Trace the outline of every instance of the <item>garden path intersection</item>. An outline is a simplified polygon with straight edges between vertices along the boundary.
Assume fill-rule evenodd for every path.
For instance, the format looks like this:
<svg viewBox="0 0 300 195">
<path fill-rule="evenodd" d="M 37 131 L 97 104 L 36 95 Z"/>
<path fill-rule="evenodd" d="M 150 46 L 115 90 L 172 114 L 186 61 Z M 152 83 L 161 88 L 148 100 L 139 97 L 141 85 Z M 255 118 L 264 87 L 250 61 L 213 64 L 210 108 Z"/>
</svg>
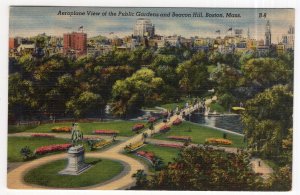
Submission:
<svg viewBox="0 0 300 195">
<path fill-rule="evenodd" d="M 149 134 L 159 132 L 159 130 L 165 123 L 161 122 L 154 126 L 154 130 L 147 129 L 141 133 L 134 136 L 126 140 L 123 136 L 121 139 L 122 141 L 121 143 L 103 151 L 86 153 L 86 157 L 103 158 L 118 161 L 122 163 L 125 167 L 123 171 L 117 176 L 101 184 L 77 189 L 102 190 L 108 190 L 127 189 L 135 184 L 135 179 L 131 177 L 135 173 L 140 169 L 147 170 L 147 165 L 146 165 L 135 159 L 122 154 L 124 151 L 124 147 L 132 143 L 138 142 L 143 139 L 143 133 Z M 7 177 L 7 184 L 8 188 L 15 189 L 51 189 L 48 187 L 38 186 L 25 183 L 23 178 L 26 173 L 30 170 L 47 163 L 61 159 L 67 158 L 67 153 L 63 153 L 44 157 L 28 162 L 8 172 Z M 254 172 L 261 173 L 264 178 L 266 178 L 272 173 L 272 169 L 265 163 L 260 163 L 260 166 L 257 166 L 258 161 L 263 161 L 260 159 L 251 159 L 251 162 Z M 199 105 L 197 104 L 182 110 L 179 116 L 182 117 L 183 111 L 187 115 L 198 109 Z M 237 148 L 224 147 L 226 152 L 236 152 Z M 174 114 L 167 123 L 171 125 L 173 121 L 179 117 Z M 163 143 L 168 141 L 149 139 L 147 140 L 151 143 L 159 142 Z M 20 133 L 16 135 L 23 136 L 30 136 L 30 134 L 24 133 Z M 55 135 L 59 137 L 63 135 Z"/>
</svg>

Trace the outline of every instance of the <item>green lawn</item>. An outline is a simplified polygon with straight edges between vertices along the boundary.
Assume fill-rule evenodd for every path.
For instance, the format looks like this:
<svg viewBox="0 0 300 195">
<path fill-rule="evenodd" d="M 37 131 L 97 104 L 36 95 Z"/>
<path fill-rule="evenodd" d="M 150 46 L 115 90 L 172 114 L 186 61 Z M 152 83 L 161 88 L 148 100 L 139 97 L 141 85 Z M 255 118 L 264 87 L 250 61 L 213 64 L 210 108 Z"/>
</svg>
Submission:
<svg viewBox="0 0 300 195">
<path fill-rule="evenodd" d="M 132 130 L 133 125 L 137 123 L 141 123 L 146 124 L 146 122 L 144 121 L 125 121 L 119 120 L 117 121 L 99 122 L 79 123 L 79 127 L 83 132 L 83 134 L 93 134 L 93 131 L 102 129 L 117 130 L 121 133 L 117 134 L 120 136 L 131 136 L 135 134 Z M 26 129 L 26 133 L 27 132 L 51 133 L 51 128 L 57 126 L 70 126 L 73 124 L 70 122 L 68 123 L 58 123 L 52 124 L 54 123 L 48 124 L 44 124 L 28 129 Z M 12 128 L 15 132 L 16 126 L 10 126 L 9 131 L 10 133 Z"/>
<path fill-rule="evenodd" d="M 222 131 L 203 126 L 185 121 L 186 122 L 184 122 L 178 126 L 172 126 L 170 131 L 166 133 L 162 134 L 158 134 L 154 135 L 154 138 L 166 140 L 171 140 L 166 137 L 168 136 L 172 136 L 176 135 L 183 136 L 191 136 L 192 138 L 192 143 L 200 144 L 204 144 L 205 143 L 205 139 L 214 137 L 215 138 L 223 138 L 223 132 Z M 227 133 L 227 139 L 231 140 L 234 143 L 229 147 L 245 147 L 246 145 L 243 141 L 243 136 Z M 189 128 L 193 131 L 189 132 L 184 131 L 189 129 Z"/>
<path fill-rule="evenodd" d="M 85 172 L 81 174 L 76 176 L 66 175 L 59 175 L 58 172 L 64 169 L 67 163 L 67 159 L 55 161 L 41 166 L 28 172 L 25 176 L 24 179 L 27 183 L 59 188 L 72 188 L 89 186 L 101 183 L 110 179 L 116 176 L 121 173 L 124 167 L 121 163 L 115 161 L 104 159 L 87 158 L 85 162 L 93 164 L 93 166 Z"/>
<path fill-rule="evenodd" d="M 225 112 L 225 108 L 219 104 L 217 103 L 212 103 L 211 105 L 210 103 L 211 112 L 215 111 L 219 113 L 224 113 Z"/>
<path fill-rule="evenodd" d="M 28 146 L 33 151 L 37 148 L 43 146 L 49 145 L 56 144 L 70 143 L 70 141 L 66 139 L 54 138 L 46 138 L 28 137 L 8 137 L 8 161 L 11 162 L 19 162 L 23 161 L 21 154 L 20 156 L 20 151 L 22 147 Z"/>
<path fill-rule="evenodd" d="M 175 110 L 178 104 L 179 109 L 182 109 L 184 107 L 185 103 L 186 102 L 179 102 L 177 103 L 169 103 L 160 105 L 158 106 L 166 109 L 169 110 Z"/>
<path fill-rule="evenodd" d="M 19 126 L 15 125 L 8 125 L 8 133 L 14 133 L 23 132 L 37 127 L 37 125 L 23 125 Z"/>
<path fill-rule="evenodd" d="M 175 148 L 162 147 L 150 144 L 146 144 L 146 145 L 139 149 L 138 151 L 147 151 L 152 152 L 157 156 L 161 158 L 165 163 L 166 164 L 173 161 L 173 158 L 177 157 L 178 154 L 180 150 Z"/>
</svg>

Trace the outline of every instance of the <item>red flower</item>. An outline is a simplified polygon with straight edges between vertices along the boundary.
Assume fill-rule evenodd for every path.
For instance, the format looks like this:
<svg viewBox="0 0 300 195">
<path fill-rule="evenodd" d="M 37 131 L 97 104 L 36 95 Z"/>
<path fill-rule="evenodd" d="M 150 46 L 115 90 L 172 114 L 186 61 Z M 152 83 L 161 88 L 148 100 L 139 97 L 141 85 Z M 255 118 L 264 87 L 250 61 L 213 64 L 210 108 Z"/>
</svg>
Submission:
<svg viewBox="0 0 300 195">
<path fill-rule="evenodd" d="M 55 136 L 54 135 L 46 134 L 32 134 L 31 137 L 45 137 L 54 138 Z"/>
<path fill-rule="evenodd" d="M 174 120 L 172 124 L 175 125 L 180 125 L 182 122 L 182 120 L 178 118 Z"/>
<path fill-rule="evenodd" d="M 169 136 L 166 138 L 177 140 L 190 141 L 191 141 L 191 137 L 189 136 Z"/>
<path fill-rule="evenodd" d="M 132 127 L 132 131 L 136 131 L 140 130 L 144 128 L 144 124 L 136 124 Z"/>
<path fill-rule="evenodd" d="M 148 120 L 149 123 L 152 123 L 156 121 L 158 119 L 154 117 L 150 117 Z"/>
<path fill-rule="evenodd" d="M 53 144 L 55 145 L 44 146 L 40 147 L 35 150 L 35 153 L 40 155 L 53 152 L 66 150 L 73 145 L 69 144 Z"/>
<path fill-rule="evenodd" d="M 120 131 L 110 130 L 94 130 L 93 133 L 96 134 L 118 134 L 119 132 Z"/>
<path fill-rule="evenodd" d="M 184 147 L 182 145 L 178 144 L 158 144 L 159 146 L 164 147 L 178 148 Z"/>
<path fill-rule="evenodd" d="M 160 129 L 160 132 L 164 133 L 165 132 L 169 131 L 170 129 L 171 128 L 167 125 L 163 125 Z"/>
<path fill-rule="evenodd" d="M 153 162 L 153 160 L 155 156 L 153 152 L 143 151 L 139 151 L 135 153 L 139 156 L 141 156 L 149 160 L 149 161 Z"/>
</svg>

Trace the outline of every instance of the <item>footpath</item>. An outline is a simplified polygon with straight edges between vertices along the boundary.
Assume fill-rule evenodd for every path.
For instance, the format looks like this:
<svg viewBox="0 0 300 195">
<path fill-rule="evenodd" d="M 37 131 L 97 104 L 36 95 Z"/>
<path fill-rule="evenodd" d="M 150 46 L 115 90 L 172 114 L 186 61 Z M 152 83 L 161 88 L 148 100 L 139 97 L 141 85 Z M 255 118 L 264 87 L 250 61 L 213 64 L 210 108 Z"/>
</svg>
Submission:
<svg viewBox="0 0 300 195">
<path fill-rule="evenodd" d="M 160 122 L 154 126 L 154 130 L 147 129 L 139 134 L 129 138 L 118 137 L 118 139 L 125 139 L 121 143 L 110 148 L 104 151 L 86 153 L 86 157 L 100 158 L 104 158 L 118 161 L 125 165 L 125 169 L 117 176 L 108 181 L 98 185 L 76 189 L 103 190 L 109 190 L 126 189 L 131 186 L 135 185 L 135 179 L 131 177 L 135 173 L 140 169 L 147 170 L 147 166 L 139 161 L 128 156 L 124 154 L 124 147 L 130 144 L 138 142 L 143 139 L 143 133 L 147 133 L 149 135 L 152 133 L 158 133 L 160 128 L 166 123 Z M 7 175 L 7 187 L 13 189 L 50 189 L 52 188 L 40 186 L 36 186 L 25 183 L 23 179 L 25 174 L 30 170 L 35 168 L 43 164 L 49 163 L 56 160 L 67 158 L 67 153 L 63 153 L 61 154 L 51 155 L 25 163 L 10 171 Z M 252 159 L 251 163 L 253 166 L 253 170 L 257 173 L 261 173 L 264 178 L 267 178 L 272 171 L 272 170 L 266 163 L 261 163 L 259 167 L 255 166 L 258 161 L 263 161 L 260 159 Z M 177 119 L 182 117 L 183 112 L 187 115 L 198 109 L 200 105 L 196 105 L 182 110 L 179 116 L 175 115 L 171 117 L 169 121 L 165 124 L 171 125 L 173 121 Z M 153 143 L 172 143 L 169 141 L 159 140 L 148 138 L 148 142 Z M 222 147 L 225 151 L 230 152 L 237 152 L 237 148 Z M 30 133 L 19 133 L 9 136 L 30 136 Z M 64 137 L 68 135 L 54 134 L 58 137 L 63 137 L 68 138 L 70 137 Z M 171 142 L 173 143 L 177 143 L 179 142 Z"/>
</svg>

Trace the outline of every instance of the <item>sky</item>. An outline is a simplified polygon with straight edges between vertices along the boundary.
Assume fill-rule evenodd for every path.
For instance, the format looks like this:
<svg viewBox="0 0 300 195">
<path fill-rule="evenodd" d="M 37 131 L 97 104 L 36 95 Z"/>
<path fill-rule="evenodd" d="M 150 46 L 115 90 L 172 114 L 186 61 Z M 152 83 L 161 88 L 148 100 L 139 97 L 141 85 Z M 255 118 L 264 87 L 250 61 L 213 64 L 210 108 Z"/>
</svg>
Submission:
<svg viewBox="0 0 300 195">
<path fill-rule="evenodd" d="M 136 16 L 88 16 L 87 11 L 93 11 L 102 13 L 111 11 L 118 14 L 120 11 L 124 13 L 126 12 L 161 13 L 166 13 L 173 12 L 185 14 L 185 13 L 202 12 L 203 16 L 207 13 L 221 13 L 225 16 L 228 13 L 238 13 L 242 16 L 238 18 L 194 17 L 190 18 L 160 17 L 143 17 L 150 19 L 155 26 L 156 34 L 163 35 L 180 35 L 188 38 L 192 36 L 207 37 L 213 37 L 218 36 L 217 30 L 221 31 L 221 36 L 225 36 L 226 34 L 230 34 L 229 28 L 238 29 L 242 29 L 245 37 L 249 28 L 251 38 L 260 39 L 264 39 L 265 26 L 268 19 L 271 24 L 272 42 L 276 43 L 281 40 L 282 35 L 287 33 L 290 25 L 294 25 L 294 9 L 235 9 L 213 8 L 120 8 L 98 7 L 10 7 L 9 31 L 10 37 L 18 36 L 27 37 L 36 35 L 44 32 L 49 35 L 61 36 L 65 33 L 79 30 L 78 27 L 83 26 L 86 33 L 90 37 L 98 35 L 123 37 L 133 34 L 133 29 L 136 19 L 142 17 Z M 87 13 L 83 16 L 58 15 L 59 11 L 66 12 L 70 12 L 74 11 Z M 259 18 L 259 13 L 267 13 L 267 18 Z M 115 32 L 112 34 L 109 32 Z"/>
</svg>

